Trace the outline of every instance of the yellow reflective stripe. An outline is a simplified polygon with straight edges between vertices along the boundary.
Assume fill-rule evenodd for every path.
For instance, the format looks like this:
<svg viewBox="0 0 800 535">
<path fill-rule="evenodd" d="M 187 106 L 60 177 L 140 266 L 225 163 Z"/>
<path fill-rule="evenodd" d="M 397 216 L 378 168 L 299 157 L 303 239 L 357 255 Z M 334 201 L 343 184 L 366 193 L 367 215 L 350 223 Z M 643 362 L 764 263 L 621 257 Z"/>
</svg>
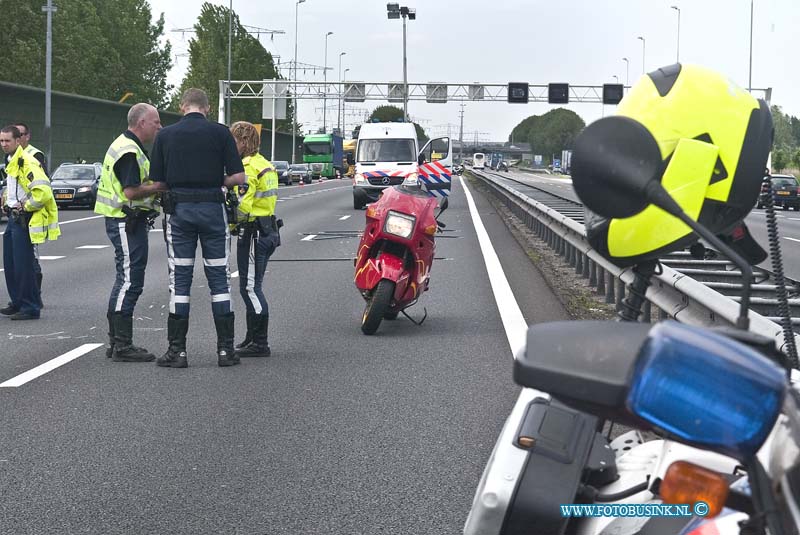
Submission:
<svg viewBox="0 0 800 535">
<path fill-rule="evenodd" d="M 29 231 L 30 233 L 34 233 L 38 232 L 42 233 L 46 232 L 47 228 L 42 226 L 38 227 L 29 227 Z"/>
<path fill-rule="evenodd" d="M 278 194 L 278 189 L 272 189 L 274 190 L 259 191 L 255 192 L 254 197 L 257 198 L 264 198 L 268 197 L 277 196 Z"/>
<path fill-rule="evenodd" d="M 49 180 L 43 179 L 37 179 L 30 182 L 29 187 L 42 186 L 42 185 L 47 186 L 51 185 L 50 184 Z"/>
<path fill-rule="evenodd" d="M 60 227 L 59 226 L 57 222 L 49 225 L 48 228 L 51 230 L 56 230 Z"/>
<path fill-rule="evenodd" d="M 29 206 L 35 210 L 38 210 L 44 207 L 44 205 L 36 200 L 30 199 L 28 202 Z"/>
<path fill-rule="evenodd" d="M 111 198 L 98 194 L 96 200 L 96 202 L 109 206 L 113 208 L 120 208 L 126 204 L 125 202 L 121 202 L 116 198 Z"/>
</svg>

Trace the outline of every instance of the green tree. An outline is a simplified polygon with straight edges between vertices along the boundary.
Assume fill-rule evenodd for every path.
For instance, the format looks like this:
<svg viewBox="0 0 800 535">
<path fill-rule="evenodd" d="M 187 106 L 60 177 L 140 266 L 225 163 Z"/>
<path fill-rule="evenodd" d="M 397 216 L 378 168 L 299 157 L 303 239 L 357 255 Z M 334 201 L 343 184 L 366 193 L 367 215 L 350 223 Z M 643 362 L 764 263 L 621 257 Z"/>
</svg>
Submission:
<svg viewBox="0 0 800 535">
<path fill-rule="evenodd" d="M 585 126 L 585 122 L 575 113 L 564 108 L 559 108 L 549 111 L 541 116 L 530 116 L 519 123 L 512 131 L 508 141 L 512 138 L 516 141 L 526 141 L 531 144 L 533 154 L 542 154 L 547 161 L 552 154 L 559 154 L 563 150 L 572 148 L 575 139 Z"/>
<path fill-rule="evenodd" d="M 404 116 L 403 109 L 392 105 L 383 105 L 375 108 L 368 119 L 370 121 L 376 120 L 382 122 L 394 122 L 401 121 Z M 428 141 L 428 137 L 424 129 L 418 123 L 413 123 L 415 127 L 419 144 L 421 146 Z"/>
<path fill-rule="evenodd" d="M 774 171 L 779 172 L 783 171 L 787 166 L 789 158 L 786 149 L 780 148 L 772 152 L 772 166 Z"/>
<path fill-rule="evenodd" d="M 211 104 L 210 118 L 217 120 L 217 104 L 219 96 L 219 80 L 227 79 L 227 55 L 229 19 L 229 9 L 206 2 L 202 5 L 200 15 L 194 27 L 195 35 L 189 42 L 190 65 L 187 73 L 173 102 L 173 107 L 177 110 L 180 94 L 187 88 L 194 87 L 206 90 Z M 256 80 L 281 78 L 276 70 L 272 55 L 265 49 L 257 39 L 250 35 L 242 25 L 238 16 L 234 11 L 233 15 L 231 49 L 232 65 L 231 74 L 232 80 Z M 262 101 L 257 99 L 231 99 L 231 121 L 244 120 L 256 123 L 262 122 Z M 291 131 L 291 100 L 287 104 L 287 120 L 277 122 L 279 129 Z"/>
<path fill-rule="evenodd" d="M 774 129 L 774 146 L 776 149 L 781 148 L 787 148 L 795 146 L 795 142 L 792 130 L 790 118 L 785 114 L 784 114 L 779 106 L 773 105 L 771 109 Z"/>
<path fill-rule="evenodd" d="M 795 148 L 794 151 L 791 156 L 791 160 L 790 162 L 794 167 L 796 169 L 800 169 L 800 148 Z"/>
<path fill-rule="evenodd" d="M 166 84 L 166 74 L 170 67 L 170 44 L 160 45 L 160 39 L 163 35 L 163 17 L 153 25 L 149 3 L 145 0 L 72 0 L 58 4 L 59 9 L 53 16 L 53 46 L 52 73 L 54 90 L 118 101 L 126 91 L 134 92 L 138 100 L 147 100 L 157 105 L 165 103 L 169 89 Z M 10 52 L 0 75 L 5 80 L 43 88 L 45 79 L 46 15 L 41 12 L 41 0 L 18 0 L 13 7 L 3 11 L 4 25 L 7 31 L 0 32 L 0 48 Z"/>
<path fill-rule="evenodd" d="M 150 6 L 147 0 L 93 0 L 100 18 L 104 35 L 110 36 L 112 41 L 126 45 L 114 47 L 114 55 L 124 67 L 112 77 L 113 91 L 121 98 L 127 92 L 133 93 L 133 100 L 148 102 L 163 108 L 168 105 L 173 87 L 167 84 L 167 76 L 172 66 L 171 59 L 171 44 L 167 41 L 162 47 L 159 42 L 164 33 L 164 19 L 163 14 L 153 22 Z"/>
</svg>

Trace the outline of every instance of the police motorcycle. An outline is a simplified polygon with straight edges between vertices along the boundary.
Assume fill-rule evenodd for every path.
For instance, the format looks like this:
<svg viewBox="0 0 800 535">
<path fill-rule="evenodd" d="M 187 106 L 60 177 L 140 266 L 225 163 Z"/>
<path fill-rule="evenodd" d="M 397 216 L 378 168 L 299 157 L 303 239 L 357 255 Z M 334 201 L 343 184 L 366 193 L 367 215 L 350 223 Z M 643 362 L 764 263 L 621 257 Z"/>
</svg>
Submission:
<svg viewBox="0 0 800 535">
<path fill-rule="evenodd" d="M 617 322 L 571 322 L 536 325 L 529 329 L 526 348 L 515 357 L 514 378 L 524 389 L 497 442 L 482 477 L 463 533 L 468 534 L 572 534 L 678 533 L 688 524 L 686 517 L 569 517 L 561 505 L 651 505 L 676 499 L 706 503 L 685 491 L 706 486 L 689 484 L 712 472 L 727 481 L 745 472 L 752 495 L 725 488 L 730 500 L 716 496 L 714 513 L 724 505 L 749 511 L 751 533 L 758 533 L 758 523 L 767 524 L 770 533 L 788 533 L 777 518 L 777 501 L 756 453 L 773 430 L 781 409 L 796 419 L 796 407 L 784 405 L 795 396 L 786 381 L 786 360 L 773 341 L 747 331 L 752 264 L 763 260 L 766 255 L 752 240 L 741 222 L 755 203 L 772 139 L 772 124 L 768 107 L 714 72 L 692 65 L 673 65 L 650 73 L 636 84 L 619 106 L 618 115 L 592 123 L 576 140 L 572 173 L 574 187 L 587 209 L 587 237 L 594 249 L 621 266 L 632 267 L 634 278 Z M 658 272 L 658 256 L 696 244 L 698 237 L 739 265 L 745 278 L 737 329 L 714 331 L 664 321 L 655 327 L 637 322 L 652 275 Z M 602 433 L 606 421 L 635 428 L 612 441 Z M 643 441 L 640 431 L 657 432 L 661 439 Z M 794 340 L 790 329 L 784 338 Z"/>
</svg>

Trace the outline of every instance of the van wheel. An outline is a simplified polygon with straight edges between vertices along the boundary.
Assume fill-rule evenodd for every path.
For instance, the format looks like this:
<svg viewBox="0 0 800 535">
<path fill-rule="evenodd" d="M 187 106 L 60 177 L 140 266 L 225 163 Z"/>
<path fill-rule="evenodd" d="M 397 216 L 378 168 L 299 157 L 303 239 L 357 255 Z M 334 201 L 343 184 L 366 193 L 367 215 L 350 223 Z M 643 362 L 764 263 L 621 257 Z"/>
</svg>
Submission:
<svg viewBox="0 0 800 535">
<path fill-rule="evenodd" d="M 367 303 L 363 314 L 361 328 L 363 333 L 370 336 L 376 332 L 389 307 L 395 288 L 395 283 L 387 279 L 383 279 L 378 284 L 373 294 Z"/>
</svg>

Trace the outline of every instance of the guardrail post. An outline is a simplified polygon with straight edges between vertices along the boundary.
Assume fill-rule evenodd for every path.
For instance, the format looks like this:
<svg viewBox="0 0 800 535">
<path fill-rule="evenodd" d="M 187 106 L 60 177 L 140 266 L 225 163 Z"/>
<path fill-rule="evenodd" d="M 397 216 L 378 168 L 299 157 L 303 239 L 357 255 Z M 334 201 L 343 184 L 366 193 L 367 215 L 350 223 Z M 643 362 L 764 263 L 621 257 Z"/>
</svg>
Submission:
<svg viewBox="0 0 800 535">
<path fill-rule="evenodd" d="M 606 271 L 607 282 L 606 287 L 605 302 L 608 304 L 614 303 L 615 289 L 615 280 L 614 276 L 610 272 Z"/>
<path fill-rule="evenodd" d="M 582 274 L 583 278 L 588 279 L 590 278 L 590 259 L 588 255 L 584 255 L 583 272 Z"/>
<path fill-rule="evenodd" d="M 669 319 L 669 314 L 665 311 L 663 309 L 659 309 L 658 319 L 661 321 Z"/>
<path fill-rule="evenodd" d="M 575 273 L 579 275 L 583 274 L 583 257 L 581 252 L 575 247 L 576 254 L 576 258 Z"/>
<path fill-rule="evenodd" d="M 592 262 L 593 267 L 594 265 L 595 275 L 594 282 L 597 287 L 597 293 L 602 296 L 606 291 L 606 271 L 602 267 L 598 266 L 596 262 Z"/>
<path fill-rule="evenodd" d="M 587 257 L 587 263 L 589 267 L 589 283 L 591 287 L 597 286 L 598 282 L 597 271 L 597 267 L 596 263 Z"/>
</svg>

